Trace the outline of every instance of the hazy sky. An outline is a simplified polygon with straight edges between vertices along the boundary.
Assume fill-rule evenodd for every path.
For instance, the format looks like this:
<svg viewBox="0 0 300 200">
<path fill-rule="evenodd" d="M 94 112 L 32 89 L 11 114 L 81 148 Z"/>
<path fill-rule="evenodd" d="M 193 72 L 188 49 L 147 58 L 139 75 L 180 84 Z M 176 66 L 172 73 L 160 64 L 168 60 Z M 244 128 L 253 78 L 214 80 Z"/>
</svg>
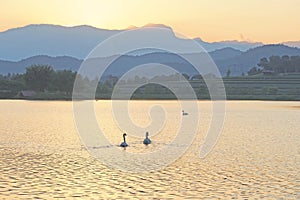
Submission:
<svg viewBox="0 0 300 200">
<path fill-rule="evenodd" d="M 69 26 L 86 24 L 101 28 L 116 29 L 124 29 L 131 25 L 142 26 L 148 23 L 161 23 L 171 26 L 176 31 L 188 37 L 199 37 L 206 41 L 234 40 L 261 41 L 267 43 L 276 43 L 286 41 L 291 41 L 300 40 L 300 0 L 191 0 L 0 0 L 0 32 L 10 28 L 23 26 L 29 24 L 37 24 L 44 23 L 64 25 Z"/>
</svg>

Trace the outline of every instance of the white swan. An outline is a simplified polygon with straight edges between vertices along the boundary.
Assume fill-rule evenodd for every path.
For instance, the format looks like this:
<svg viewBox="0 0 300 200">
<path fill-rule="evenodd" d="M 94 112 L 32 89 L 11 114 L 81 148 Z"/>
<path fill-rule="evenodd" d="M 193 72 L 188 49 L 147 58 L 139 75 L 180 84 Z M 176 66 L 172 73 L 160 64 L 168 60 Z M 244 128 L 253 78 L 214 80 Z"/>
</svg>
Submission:
<svg viewBox="0 0 300 200">
<path fill-rule="evenodd" d="M 125 136 L 127 136 L 127 135 L 125 132 L 123 135 L 123 142 L 119 145 L 122 147 L 127 147 L 128 145 L 126 142 Z"/>
<path fill-rule="evenodd" d="M 183 111 L 185 110 L 182 110 L 182 115 L 187 115 L 189 114 Z"/>
<path fill-rule="evenodd" d="M 150 133 L 146 132 L 146 137 L 143 142 L 143 144 L 147 145 L 150 144 L 151 144 L 151 140 L 148 138 L 149 134 Z"/>
</svg>

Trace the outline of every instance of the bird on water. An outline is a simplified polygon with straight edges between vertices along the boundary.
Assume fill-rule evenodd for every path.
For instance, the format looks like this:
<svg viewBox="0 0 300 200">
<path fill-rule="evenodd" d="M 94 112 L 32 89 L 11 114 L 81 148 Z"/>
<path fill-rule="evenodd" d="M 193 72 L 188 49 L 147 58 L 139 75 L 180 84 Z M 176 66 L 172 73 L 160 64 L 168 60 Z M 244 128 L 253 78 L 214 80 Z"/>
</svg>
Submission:
<svg viewBox="0 0 300 200">
<path fill-rule="evenodd" d="M 150 144 L 151 144 L 151 140 L 149 138 L 149 134 L 150 133 L 146 132 L 146 137 L 143 142 L 143 144 L 147 145 Z"/>
<path fill-rule="evenodd" d="M 185 113 L 183 109 L 182 111 L 182 115 L 188 115 L 188 113 L 186 111 Z"/>
<path fill-rule="evenodd" d="M 127 147 L 128 145 L 126 142 L 126 138 L 124 138 L 128 135 L 125 133 L 123 135 L 123 142 L 119 145 L 122 147 Z"/>
</svg>

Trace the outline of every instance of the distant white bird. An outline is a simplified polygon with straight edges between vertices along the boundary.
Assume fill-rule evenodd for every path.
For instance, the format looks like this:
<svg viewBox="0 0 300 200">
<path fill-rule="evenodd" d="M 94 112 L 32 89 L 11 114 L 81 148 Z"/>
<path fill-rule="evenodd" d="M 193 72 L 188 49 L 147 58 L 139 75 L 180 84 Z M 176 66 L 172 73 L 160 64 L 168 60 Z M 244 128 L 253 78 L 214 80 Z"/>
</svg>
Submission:
<svg viewBox="0 0 300 200">
<path fill-rule="evenodd" d="M 185 110 L 182 110 L 182 115 L 187 115 L 189 114 L 183 111 Z"/>
<path fill-rule="evenodd" d="M 125 136 L 126 138 L 127 134 L 125 133 L 123 135 L 123 142 L 119 145 L 122 147 L 127 147 L 128 145 L 126 142 Z"/>
<path fill-rule="evenodd" d="M 150 133 L 146 132 L 146 137 L 143 142 L 143 144 L 147 145 L 150 144 L 151 144 L 151 140 L 148 138 L 149 134 Z"/>
</svg>

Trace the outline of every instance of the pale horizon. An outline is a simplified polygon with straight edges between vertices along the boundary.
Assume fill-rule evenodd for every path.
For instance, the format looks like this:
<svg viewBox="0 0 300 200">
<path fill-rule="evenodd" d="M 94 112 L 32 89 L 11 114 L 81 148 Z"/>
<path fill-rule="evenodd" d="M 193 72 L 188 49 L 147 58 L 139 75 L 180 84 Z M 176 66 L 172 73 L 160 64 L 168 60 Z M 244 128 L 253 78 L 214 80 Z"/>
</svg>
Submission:
<svg viewBox="0 0 300 200">
<path fill-rule="evenodd" d="M 126 1 L 121 0 L 105 1 L 72 1 L 68 0 L 62 2 L 58 0 L 50 1 L 44 1 L 30 0 L 25 2 L 16 0 L 8 1 L 0 0 L 2 17 L 2 21 L 0 27 L 1 32 L 13 28 L 22 27 L 31 24 L 50 24 L 68 26 L 89 25 L 97 28 L 122 30 L 132 26 L 141 27 L 148 23 L 163 24 L 172 27 L 174 31 L 184 35 L 190 38 L 200 38 L 205 41 L 209 42 L 228 41 L 234 40 L 252 42 L 261 42 L 265 44 L 280 43 L 290 41 L 300 41 L 300 36 L 300 16 L 299 12 L 300 5 L 300 1 L 294 0 L 288 0 L 284 2 L 277 0 L 268 0 L 263 2 L 256 0 L 250 2 L 234 0 L 230 0 L 225 2 L 220 2 L 215 0 L 209 1 L 201 1 L 193 0 L 186 2 L 176 0 L 171 3 L 166 1 L 138 1 L 134 0 Z"/>
</svg>

